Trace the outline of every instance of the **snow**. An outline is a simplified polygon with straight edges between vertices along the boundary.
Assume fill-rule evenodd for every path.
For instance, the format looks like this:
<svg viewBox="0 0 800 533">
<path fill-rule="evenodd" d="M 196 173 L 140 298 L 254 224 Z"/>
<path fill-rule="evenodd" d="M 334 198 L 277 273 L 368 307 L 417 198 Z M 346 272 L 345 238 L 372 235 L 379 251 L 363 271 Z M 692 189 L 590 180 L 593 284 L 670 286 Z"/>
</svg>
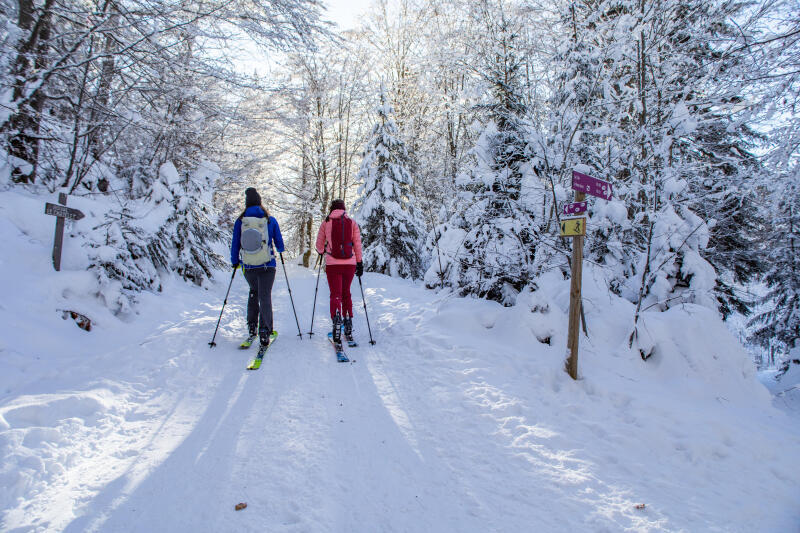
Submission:
<svg viewBox="0 0 800 533">
<path fill-rule="evenodd" d="M 179 174 L 176 168 L 172 162 L 166 162 L 160 166 L 159 171 L 159 176 L 162 181 L 168 186 L 172 186 L 176 184 L 180 179 Z"/>
<path fill-rule="evenodd" d="M 783 363 L 789 366 L 784 372 L 782 368 L 771 368 L 759 373 L 759 379 L 773 395 L 773 403 L 775 407 L 784 411 L 795 417 L 800 418 L 800 362 L 800 347 L 794 347 L 787 356 L 787 360 Z"/>
<path fill-rule="evenodd" d="M 784 411 L 795 417 L 796 421 L 800 416 L 800 365 L 792 364 L 786 373 L 780 374 L 777 370 L 772 369 L 759 373 L 759 378 L 762 382 L 773 394 L 773 403 L 775 407 Z"/>
<path fill-rule="evenodd" d="M 18 213 L 30 213 L 29 236 L 8 220 L 15 210 L 5 203 L 0 211 L 0 292 L 0 530 L 7 531 L 681 531 L 791 531 L 798 523 L 800 432 L 787 414 L 774 408 L 743 350 L 712 311 L 692 304 L 643 315 L 642 326 L 656 349 L 647 363 L 626 346 L 634 306 L 607 292 L 599 269 L 584 270 L 586 316 L 590 337 L 581 337 L 580 380 L 574 383 L 563 370 L 570 282 L 554 271 L 538 279 L 538 290 L 521 292 L 514 307 L 427 290 L 412 282 L 369 273 L 362 277 L 376 346 L 370 346 L 358 289 L 354 281 L 355 330 L 362 346 L 348 350 L 355 364 L 338 364 L 325 336 L 327 287 L 322 279 L 313 338 L 298 339 L 285 281 L 277 279 L 273 292 L 278 339 L 259 372 L 244 371 L 250 353 L 235 348 L 245 328 L 246 283 L 236 276 L 213 350 L 208 347 L 230 277 L 221 271 L 208 291 L 180 281 L 165 282 L 162 293 L 144 292 L 130 322 L 122 322 L 83 288 L 94 286 L 78 272 L 52 272 L 45 222 L 22 202 Z M 302 329 L 307 329 L 316 280 L 315 271 L 287 265 Z M 83 331 L 57 310 L 72 308 L 93 318 L 92 332 Z"/>
</svg>

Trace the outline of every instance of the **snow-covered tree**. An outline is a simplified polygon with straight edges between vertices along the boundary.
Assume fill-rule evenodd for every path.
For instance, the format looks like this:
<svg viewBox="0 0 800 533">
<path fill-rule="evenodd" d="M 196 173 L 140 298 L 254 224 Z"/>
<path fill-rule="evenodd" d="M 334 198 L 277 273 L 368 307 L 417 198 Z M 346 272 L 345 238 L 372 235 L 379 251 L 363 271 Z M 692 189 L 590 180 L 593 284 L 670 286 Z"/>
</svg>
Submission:
<svg viewBox="0 0 800 533">
<path fill-rule="evenodd" d="M 226 162 L 239 157 L 225 140 L 226 133 L 256 120 L 241 112 L 250 93 L 267 94 L 258 78 L 237 72 L 235 43 L 249 36 L 265 49 L 308 50 L 323 29 L 319 23 L 320 4 L 314 0 L 230 1 L 155 3 L 123 0 L 119 2 L 21 1 L 0 4 L 5 35 L 0 41 L 0 133 L 0 165 L 9 169 L 4 186 L 24 186 L 33 194 L 51 195 L 55 191 L 91 196 L 103 221 L 91 231 L 81 230 L 90 270 L 97 275 L 98 293 L 115 312 L 129 312 L 137 290 L 157 290 L 164 274 L 172 272 L 201 285 L 225 262 L 214 248 L 225 236 L 211 201 L 218 172 L 206 160 Z"/>
<path fill-rule="evenodd" d="M 613 182 L 616 196 L 611 202 L 592 201 L 590 231 L 587 237 L 587 255 L 608 267 L 611 289 L 640 304 L 647 299 L 646 307 L 665 308 L 682 301 L 710 302 L 707 291 L 716 296 L 724 313 L 742 305 L 718 279 L 706 280 L 711 261 L 722 272 L 731 271 L 730 281 L 747 281 L 758 269 L 756 262 L 738 260 L 735 251 L 740 245 L 753 245 L 752 183 L 760 168 L 750 151 L 753 137 L 735 115 L 741 87 L 736 81 L 738 64 L 725 62 L 715 47 L 736 37 L 729 20 L 741 6 L 721 2 L 617 1 L 564 2 L 561 21 L 562 31 L 569 36 L 568 43 L 558 54 L 558 86 L 553 98 L 553 145 L 547 159 L 562 187 L 568 188 L 569 168 L 584 163 L 590 173 Z M 665 241 L 662 231 L 674 232 Z M 684 259 L 687 253 L 702 261 Z"/>
<path fill-rule="evenodd" d="M 407 167 L 408 155 L 404 144 L 392 119 L 393 110 L 382 87 L 380 94 L 380 104 L 377 109 L 378 120 L 364 151 L 364 158 L 356 179 L 363 182 L 359 189 L 353 212 L 361 228 L 364 270 L 413 279 L 421 277 L 426 252 L 422 246 L 426 227 L 411 190 L 412 180 Z"/>
<path fill-rule="evenodd" d="M 196 169 L 181 176 L 171 163 L 163 164 L 161 173 L 167 175 L 171 185 L 172 203 L 174 211 L 157 235 L 157 243 L 169 243 L 169 269 L 177 273 L 182 277 L 199 285 L 213 276 L 213 271 L 227 265 L 228 261 L 214 250 L 213 245 L 223 240 L 226 235 L 211 218 L 213 209 L 211 199 L 215 184 L 219 176 L 219 168 L 214 164 L 207 161 L 201 161 Z"/>
<path fill-rule="evenodd" d="M 800 335 L 800 191 L 799 176 L 795 175 L 780 192 L 777 198 L 771 230 L 768 235 L 769 245 L 769 269 L 764 279 L 769 290 L 761 302 L 765 310 L 752 319 L 751 325 L 756 326 L 751 335 L 751 341 L 767 349 L 775 347 L 784 353 L 799 345 Z"/>
<path fill-rule="evenodd" d="M 501 6 L 482 5 L 474 14 L 484 25 L 486 39 L 481 74 L 488 91 L 488 98 L 479 108 L 485 123 L 472 153 L 474 164 L 472 170 L 457 177 L 458 206 L 445 225 L 435 229 L 441 236 L 439 243 L 445 257 L 443 262 L 433 261 L 426 276 L 426 282 L 430 287 L 442 283 L 455 286 L 461 294 L 472 294 L 512 306 L 519 291 L 534 279 L 538 229 L 526 197 L 525 185 L 532 179 L 531 157 L 527 150 L 526 133 L 529 127 L 525 120 L 526 109 L 522 89 L 522 60 L 517 48 L 518 29 Z"/>
<path fill-rule="evenodd" d="M 171 162 L 163 164 L 159 170 L 157 180 L 150 185 L 147 195 L 134 199 L 123 199 L 104 214 L 103 223 L 81 235 L 89 262 L 89 270 L 97 276 L 98 288 L 97 294 L 114 313 L 125 314 L 132 312 L 139 290 L 160 290 L 162 272 L 174 272 L 200 286 L 213 276 L 214 270 L 225 266 L 228 262 L 215 249 L 225 235 L 216 222 L 211 219 L 213 212 L 211 201 L 215 183 L 219 176 L 219 168 L 213 163 L 202 161 L 194 171 L 182 175 Z"/>
<path fill-rule="evenodd" d="M 610 202 L 590 200 L 591 231 L 587 234 L 585 254 L 591 259 L 607 266 L 610 289 L 616 293 L 633 273 L 638 249 L 630 244 L 634 239 L 628 208 L 629 201 L 626 180 L 630 180 L 631 170 L 622 156 L 630 147 L 630 104 L 636 93 L 624 77 L 631 67 L 621 64 L 635 56 L 635 41 L 626 35 L 632 30 L 634 19 L 619 16 L 620 5 L 602 0 L 588 0 L 580 2 L 561 2 L 554 37 L 556 41 L 550 65 L 553 70 L 547 116 L 542 120 L 541 134 L 529 136 L 529 143 L 540 159 L 541 172 L 547 192 L 543 216 L 547 217 L 546 228 L 555 228 L 560 215 L 559 206 L 574 199 L 571 189 L 572 170 L 576 170 L 614 183 L 614 197 Z M 556 257 L 561 263 L 569 249 L 565 240 L 553 240 L 551 251 L 563 250 Z"/>
<path fill-rule="evenodd" d="M 357 173 L 363 148 L 372 127 L 368 94 L 373 94 L 373 88 L 368 86 L 366 76 L 369 70 L 364 48 L 357 43 L 342 43 L 338 41 L 322 44 L 313 54 L 301 53 L 291 55 L 286 71 L 292 82 L 283 92 L 282 98 L 287 100 L 288 113 L 281 117 L 281 127 L 276 131 L 266 131 L 256 134 L 264 139 L 263 143 L 276 146 L 267 162 L 283 161 L 284 170 L 265 169 L 262 173 L 276 174 L 278 179 L 274 183 L 286 199 L 280 204 L 280 210 L 288 215 L 282 228 L 289 237 L 287 241 L 297 246 L 303 265 L 310 266 L 313 262 L 313 241 L 318 223 L 326 217 L 332 199 L 341 198 L 346 202 L 357 189 Z"/>
</svg>

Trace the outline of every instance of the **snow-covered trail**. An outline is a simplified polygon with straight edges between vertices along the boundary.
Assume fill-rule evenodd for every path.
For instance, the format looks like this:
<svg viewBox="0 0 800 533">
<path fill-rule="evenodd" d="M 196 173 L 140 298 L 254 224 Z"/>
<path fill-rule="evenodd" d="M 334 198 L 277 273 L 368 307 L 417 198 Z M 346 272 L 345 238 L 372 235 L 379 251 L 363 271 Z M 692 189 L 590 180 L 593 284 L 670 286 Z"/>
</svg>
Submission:
<svg viewBox="0 0 800 533">
<path fill-rule="evenodd" d="M 142 302 L 143 316 L 129 327 L 116 324 L 88 335 L 64 321 L 64 346 L 82 346 L 58 360 L 41 376 L 29 379 L 24 371 L 0 400 L 0 447 L 6 456 L 0 470 L 0 529 L 12 531 L 483 531 L 569 531 L 674 530 L 777 531 L 797 523 L 798 475 L 781 469 L 780 442 L 797 458 L 798 433 L 781 433 L 762 418 L 712 399 L 698 410 L 696 398 L 666 382 L 662 391 L 636 373 L 618 374 L 623 365 L 585 356 L 587 379 L 574 384 L 560 369 L 564 339 L 556 332 L 550 345 L 538 342 L 530 311 L 438 295 L 401 280 L 368 274 L 363 277 L 376 345 L 370 347 L 356 279 L 353 289 L 359 347 L 347 351 L 356 363 L 338 364 L 327 340 L 327 285 L 321 280 L 313 340 L 307 337 L 316 273 L 292 266 L 289 272 L 304 339 L 299 340 L 282 271 L 273 291 L 278 338 L 258 372 L 244 369 L 253 352 L 235 348 L 244 330 L 245 282 L 237 276 L 214 349 L 208 347 L 227 283 L 206 292 L 177 284 Z M 42 339 L 31 350 L 45 350 L 54 342 Z M 595 308 L 587 318 L 596 322 L 604 310 Z M 238 502 L 247 502 L 247 510 L 233 511 Z"/>
</svg>

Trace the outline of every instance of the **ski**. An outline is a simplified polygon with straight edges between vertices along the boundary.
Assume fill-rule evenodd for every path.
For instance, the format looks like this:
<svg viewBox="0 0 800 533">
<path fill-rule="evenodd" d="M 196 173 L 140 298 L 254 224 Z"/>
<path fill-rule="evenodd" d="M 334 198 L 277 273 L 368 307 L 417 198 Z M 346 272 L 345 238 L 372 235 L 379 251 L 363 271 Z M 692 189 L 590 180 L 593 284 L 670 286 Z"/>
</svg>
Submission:
<svg viewBox="0 0 800 533">
<path fill-rule="evenodd" d="M 249 362 L 247 366 L 247 370 L 256 370 L 260 368 L 263 358 L 268 349 L 272 346 L 278 335 L 278 331 L 273 331 L 269 338 L 270 343 L 266 346 L 260 346 L 257 354 L 255 358 Z"/>
<path fill-rule="evenodd" d="M 341 343 L 337 344 L 334 340 L 332 331 L 328 333 L 328 338 L 331 343 L 334 347 L 336 351 L 337 361 L 340 362 L 348 362 L 350 361 L 344 351 Z"/>
<path fill-rule="evenodd" d="M 352 348 L 358 346 L 358 344 L 355 340 L 354 338 L 345 336 L 345 340 L 347 341 L 348 347 Z"/>
</svg>

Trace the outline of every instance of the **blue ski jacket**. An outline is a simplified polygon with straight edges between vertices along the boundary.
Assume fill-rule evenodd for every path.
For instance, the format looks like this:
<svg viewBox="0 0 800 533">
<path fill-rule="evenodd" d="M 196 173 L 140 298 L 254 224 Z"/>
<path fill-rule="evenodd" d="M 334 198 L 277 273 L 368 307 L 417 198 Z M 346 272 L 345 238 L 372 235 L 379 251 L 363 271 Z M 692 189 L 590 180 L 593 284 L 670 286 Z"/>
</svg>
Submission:
<svg viewBox="0 0 800 533">
<path fill-rule="evenodd" d="M 268 226 L 268 246 L 273 249 L 273 256 L 275 249 L 279 253 L 284 252 L 284 244 L 277 220 L 273 217 L 269 217 Z M 239 256 L 241 244 L 241 231 L 242 221 L 240 217 L 235 222 L 231 247 L 231 263 L 234 268 L 241 262 Z M 263 218 L 267 215 L 260 206 L 252 206 L 245 209 L 244 216 Z M 246 269 L 270 267 L 276 267 L 276 260 L 274 259 L 269 262 L 262 265 L 254 265 L 252 266 L 244 265 Z"/>
</svg>

